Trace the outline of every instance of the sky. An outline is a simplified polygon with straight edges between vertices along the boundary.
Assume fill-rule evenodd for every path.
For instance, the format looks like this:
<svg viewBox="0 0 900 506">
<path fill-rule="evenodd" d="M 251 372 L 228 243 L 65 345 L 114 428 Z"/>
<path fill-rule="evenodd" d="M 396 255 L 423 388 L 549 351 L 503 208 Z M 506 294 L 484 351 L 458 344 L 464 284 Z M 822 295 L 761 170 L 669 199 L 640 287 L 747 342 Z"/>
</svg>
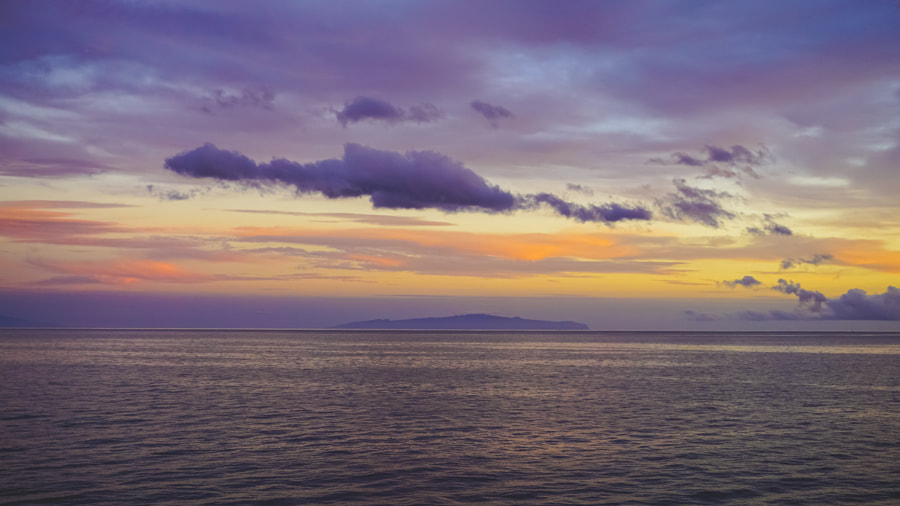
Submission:
<svg viewBox="0 0 900 506">
<path fill-rule="evenodd" d="M 598 330 L 900 330 L 900 24 L 900 4 L 893 0 L 567 1 L 504 0 L 297 2 L 87 0 L 1 3 L 0 15 L 0 319 L 54 325 L 126 327 L 326 327 L 369 318 L 410 318 L 475 313 L 582 322 Z"/>
</svg>

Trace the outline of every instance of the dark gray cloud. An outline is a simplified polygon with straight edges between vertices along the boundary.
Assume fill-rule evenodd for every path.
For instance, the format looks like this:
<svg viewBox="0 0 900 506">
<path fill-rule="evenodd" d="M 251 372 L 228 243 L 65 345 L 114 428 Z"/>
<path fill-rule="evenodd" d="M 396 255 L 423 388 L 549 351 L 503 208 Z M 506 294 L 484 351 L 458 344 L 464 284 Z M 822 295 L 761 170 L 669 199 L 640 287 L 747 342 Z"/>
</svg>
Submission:
<svg viewBox="0 0 900 506">
<path fill-rule="evenodd" d="M 726 286 L 732 288 L 736 288 L 737 286 L 741 286 L 749 288 L 761 285 L 761 282 L 757 280 L 753 277 L 748 275 L 746 275 L 742 278 L 731 281 L 724 281 L 720 282 L 721 285 Z"/>
<path fill-rule="evenodd" d="M 824 262 L 833 260 L 833 256 L 830 254 L 815 254 L 809 258 L 802 258 L 796 259 L 792 258 L 788 258 L 781 261 L 780 266 L 780 270 L 787 270 L 805 264 L 814 265 L 818 265 Z"/>
<path fill-rule="evenodd" d="M 493 105 L 479 100 L 475 100 L 469 105 L 477 112 L 487 119 L 494 128 L 498 127 L 500 119 L 506 119 L 514 117 L 513 113 L 501 106 Z"/>
<path fill-rule="evenodd" d="M 337 119 L 345 128 L 347 124 L 366 120 L 381 121 L 388 123 L 396 123 L 406 121 L 422 123 L 438 120 L 444 115 L 434 104 L 426 103 L 411 106 L 406 110 L 381 99 L 363 96 L 357 96 L 350 102 L 346 103 L 343 109 L 335 112 Z"/>
<path fill-rule="evenodd" d="M 212 178 L 259 188 L 275 185 L 291 185 L 298 194 L 319 193 L 331 199 L 368 196 L 375 208 L 412 209 L 432 208 L 447 212 L 468 211 L 507 212 L 547 205 L 564 217 L 585 221 L 614 222 L 622 220 L 649 220 L 651 212 L 643 207 L 628 207 L 614 203 L 588 206 L 567 202 L 552 194 L 515 195 L 489 183 L 476 173 L 444 155 L 430 151 L 411 151 L 404 154 L 378 150 L 351 143 L 345 145 L 344 157 L 337 159 L 329 159 L 303 164 L 283 159 L 275 159 L 268 163 L 258 163 L 238 152 L 222 150 L 209 143 L 165 160 L 165 168 L 182 175 L 198 178 Z"/>
<path fill-rule="evenodd" d="M 721 225 L 721 221 L 734 218 L 734 214 L 724 209 L 719 200 L 723 198 L 733 198 L 731 194 L 714 190 L 698 188 L 689 186 L 683 178 L 676 178 L 672 180 L 677 192 L 668 194 L 667 198 L 657 203 L 663 213 L 670 218 L 682 221 L 692 221 L 716 228 Z"/>
</svg>

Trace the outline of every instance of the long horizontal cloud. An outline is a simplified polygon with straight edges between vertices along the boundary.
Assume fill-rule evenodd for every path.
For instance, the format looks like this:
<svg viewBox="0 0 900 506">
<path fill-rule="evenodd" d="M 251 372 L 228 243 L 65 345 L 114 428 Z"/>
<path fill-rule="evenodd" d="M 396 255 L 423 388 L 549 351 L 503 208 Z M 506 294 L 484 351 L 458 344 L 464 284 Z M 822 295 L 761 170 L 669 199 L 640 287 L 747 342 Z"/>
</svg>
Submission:
<svg viewBox="0 0 900 506">
<path fill-rule="evenodd" d="M 460 163 L 434 151 L 410 151 L 405 154 L 373 149 L 357 144 L 347 143 L 341 159 L 329 159 L 303 164 L 283 159 L 276 159 L 268 163 L 258 163 L 235 151 L 221 150 L 211 143 L 169 158 L 165 162 L 165 168 L 182 175 L 198 178 L 210 178 L 258 186 L 283 184 L 293 186 L 298 194 L 319 193 L 331 199 L 368 196 L 375 208 L 410 209 L 436 209 L 446 212 L 468 211 L 505 212 L 533 208 L 544 203 L 563 216 L 583 221 L 612 223 L 623 220 L 649 220 L 651 212 L 643 207 L 628 207 L 613 203 L 587 206 L 567 202 L 552 194 L 516 195 L 489 183 L 483 178 Z"/>
</svg>

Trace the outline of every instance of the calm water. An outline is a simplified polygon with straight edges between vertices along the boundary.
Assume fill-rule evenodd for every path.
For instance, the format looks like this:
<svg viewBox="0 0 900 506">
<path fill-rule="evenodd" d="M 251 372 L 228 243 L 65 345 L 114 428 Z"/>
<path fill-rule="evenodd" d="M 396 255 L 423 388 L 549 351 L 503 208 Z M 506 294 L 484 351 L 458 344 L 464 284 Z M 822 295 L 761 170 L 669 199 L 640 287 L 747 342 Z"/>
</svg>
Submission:
<svg viewBox="0 0 900 506">
<path fill-rule="evenodd" d="M 547 504 L 900 503 L 900 334 L 392 333 L 233 331 L 48 331 L 0 331 L 0 503 L 310 504 L 314 503 L 442 504 L 446 503 Z"/>
</svg>

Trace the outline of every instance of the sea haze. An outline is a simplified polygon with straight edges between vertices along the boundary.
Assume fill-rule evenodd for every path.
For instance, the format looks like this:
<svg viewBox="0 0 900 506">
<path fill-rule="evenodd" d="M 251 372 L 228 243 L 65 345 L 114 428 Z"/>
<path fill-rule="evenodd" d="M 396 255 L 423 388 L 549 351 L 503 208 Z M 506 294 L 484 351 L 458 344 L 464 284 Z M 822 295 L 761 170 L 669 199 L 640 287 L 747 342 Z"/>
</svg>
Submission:
<svg viewBox="0 0 900 506">
<path fill-rule="evenodd" d="M 897 504 L 900 491 L 900 334 L 632 333 L 552 332 L 0 330 L 0 503 L 153 504 L 347 504 L 535 503 L 554 504 L 716 504 L 729 503 L 830 504 L 846 502 Z"/>
</svg>

